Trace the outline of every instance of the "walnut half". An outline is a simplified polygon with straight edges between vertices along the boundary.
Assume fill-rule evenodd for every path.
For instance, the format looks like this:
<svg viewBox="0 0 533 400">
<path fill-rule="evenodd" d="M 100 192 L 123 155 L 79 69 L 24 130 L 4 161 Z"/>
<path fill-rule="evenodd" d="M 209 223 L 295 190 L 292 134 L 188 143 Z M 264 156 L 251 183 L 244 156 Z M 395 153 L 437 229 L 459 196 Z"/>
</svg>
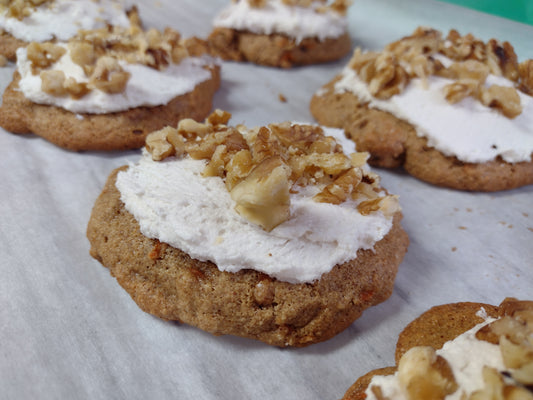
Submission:
<svg viewBox="0 0 533 400">
<path fill-rule="evenodd" d="M 236 203 L 236 211 L 252 222 L 263 227 L 266 231 L 270 231 L 278 225 L 288 219 L 290 214 L 290 197 L 289 190 L 290 186 L 289 182 L 290 170 L 280 157 L 272 157 L 264 160 L 250 171 L 249 175 L 232 189 L 230 193 L 232 198 Z"/>
</svg>

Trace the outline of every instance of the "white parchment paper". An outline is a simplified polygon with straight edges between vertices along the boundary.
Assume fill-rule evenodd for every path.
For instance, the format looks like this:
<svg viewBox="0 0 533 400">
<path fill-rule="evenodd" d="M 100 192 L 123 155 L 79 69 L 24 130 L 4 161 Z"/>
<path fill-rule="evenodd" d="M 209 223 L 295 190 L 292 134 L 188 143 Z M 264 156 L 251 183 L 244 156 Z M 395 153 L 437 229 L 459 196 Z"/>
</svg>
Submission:
<svg viewBox="0 0 533 400">
<path fill-rule="evenodd" d="M 250 340 L 234 337 L 216 337 L 184 324 L 163 321 L 141 311 L 104 268 L 90 256 L 85 231 L 91 208 L 111 170 L 139 158 L 139 151 L 105 153 L 65 151 L 33 135 L 13 135 L 0 129 L 0 399 L 338 399 L 359 376 L 374 368 L 392 365 L 397 335 L 408 322 L 433 305 L 461 301 L 477 301 L 498 304 L 507 296 L 533 299 L 533 186 L 500 193 L 468 193 L 439 188 L 423 183 L 399 170 L 381 171 L 383 185 L 392 193 L 399 194 L 404 211 L 403 225 L 412 242 L 398 275 L 393 296 L 386 302 L 369 310 L 349 328 L 331 340 L 302 349 L 280 349 Z M 533 58 L 533 27 L 431 0 L 357 0 L 348 14 L 353 45 L 375 50 L 411 32 L 419 25 L 470 32 L 486 40 L 495 37 L 512 42 L 520 59 Z M 223 82 L 213 106 L 233 112 L 232 122 L 251 126 L 288 120 L 313 121 L 307 107 L 313 92 L 337 74 L 348 58 L 335 63 L 284 70 L 233 63 L 223 63 Z M 146 26 L 160 28 L 171 26 L 187 35 L 207 36 L 213 16 L 226 4 L 226 0 L 197 1 L 191 0 L 144 1 L 137 3 Z M 0 70 L 0 89 L 11 81 L 12 65 Z M 285 104 L 278 100 L 280 92 L 289 100 Z"/>
</svg>

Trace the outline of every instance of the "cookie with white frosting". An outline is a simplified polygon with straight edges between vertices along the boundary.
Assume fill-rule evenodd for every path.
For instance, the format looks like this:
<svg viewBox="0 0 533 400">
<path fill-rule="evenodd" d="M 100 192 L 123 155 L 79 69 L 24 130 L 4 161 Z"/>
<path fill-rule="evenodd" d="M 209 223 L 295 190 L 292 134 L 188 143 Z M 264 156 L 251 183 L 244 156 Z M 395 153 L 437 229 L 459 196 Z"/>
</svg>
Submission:
<svg viewBox="0 0 533 400">
<path fill-rule="evenodd" d="M 3 2 L 0 6 L 0 54 L 13 62 L 16 58 L 16 50 L 20 47 L 24 47 L 32 42 L 43 42 L 53 40 L 66 41 L 75 36 L 80 29 L 86 30 L 102 28 L 108 25 L 128 27 L 131 22 L 139 23 L 139 16 L 136 8 L 127 9 L 124 2 L 120 0 L 21 0 Z"/>
<path fill-rule="evenodd" d="M 195 38 L 183 39 L 178 32 L 168 28 L 162 32 L 152 29 L 145 31 L 133 24 L 130 28 L 113 27 L 83 31 L 66 43 L 48 42 L 41 43 L 33 42 L 26 47 L 17 49 L 17 66 L 13 80 L 5 91 L 0 109 L 0 126 L 13 133 L 34 133 L 57 145 L 70 150 L 122 150 L 142 147 L 147 134 L 168 125 L 174 125 L 182 118 L 204 119 L 211 110 L 212 98 L 220 83 L 219 65 L 207 52 L 205 42 Z"/>
<path fill-rule="evenodd" d="M 247 61 L 258 64 L 276 67 L 289 68 L 294 66 L 327 62 L 339 59 L 348 54 L 351 48 L 350 38 L 347 29 L 346 12 L 349 2 L 344 0 L 329 1 L 283 0 L 235 0 L 217 15 L 213 22 L 214 28 L 208 39 L 211 50 L 214 54 L 226 60 L 239 61 Z"/>
<path fill-rule="evenodd" d="M 454 303 L 433 307 L 409 324 L 399 336 L 396 352 L 396 367 L 388 367 L 372 371 L 358 379 L 344 395 L 343 400 L 377 399 L 408 400 L 440 399 L 445 400 L 464 399 L 469 400 L 495 398 L 507 400 L 533 398 L 531 387 L 533 380 L 531 369 L 533 362 L 533 345 L 530 339 L 533 333 L 533 302 L 507 298 L 499 306 L 477 303 Z"/>
<path fill-rule="evenodd" d="M 357 144 L 358 149 L 371 152 L 370 164 L 381 167 L 403 167 L 414 176 L 437 185 L 463 190 L 490 191 L 510 189 L 533 183 L 533 59 L 519 63 L 511 44 L 493 39 L 485 43 L 469 34 L 464 36 L 452 30 L 445 39 L 439 31 L 419 27 L 412 35 L 387 45 L 381 52 L 355 50 L 352 59 L 339 75 L 314 94 L 310 106 L 311 112 L 319 123 L 328 126 L 342 127 Z"/>
<path fill-rule="evenodd" d="M 340 145 L 336 138 L 343 139 L 338 130 L 324 131 L 317 126 L 282 123 L 254 129 L 226 126 L 229 114 L 217 110 L 202 124 L 183 119 L 176 129 L 168 127 L 149 136 L 143 156 L 138 163 L 113 172 L 96 202 L 87 229 L 92 255 L 104 265 L 143 310 L 164 319 L 181 321 L 217 335 L 230 334 L 256 339 L 277 346 L 304 346 L 329 339 L 349 326 L 367 308 L 385 300 L 390 296 L 398 267 L 407 249 L 408 239 L 400 224 L 401 215 L 396 196 L 390 195 L 379 186 L 379 178 L 366 168 L 365 153 L 347 154 L 354 144 L 346 140 Z"/>
</svg>

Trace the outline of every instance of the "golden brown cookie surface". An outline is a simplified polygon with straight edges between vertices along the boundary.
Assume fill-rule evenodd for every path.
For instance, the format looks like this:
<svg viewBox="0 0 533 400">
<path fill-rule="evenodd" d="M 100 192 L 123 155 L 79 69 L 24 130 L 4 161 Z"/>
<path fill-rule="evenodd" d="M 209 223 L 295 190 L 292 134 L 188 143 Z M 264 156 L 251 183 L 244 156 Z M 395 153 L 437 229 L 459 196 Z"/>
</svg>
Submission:
<svg viewBox="0 0 533 400">
<path fill-rule="evenodd" d="M 181 321 L 217 335 L 228 334 L 257 339 L 276 346 L 304 346 L 329 339 L 349 326 L 366 308 L 386 300 L 391 294 L 397 269 L 407 249 L 408 239 L 399 222 L 401 215 L 397 214 L 391 231 L 375 246 L 375 250 L 360 251 L 356 259 L 340 265 L 314 283 L 292 284 L 276 280 L 254 270 L 244 270 L 237 273 L 221 272 L 214 264 L 191 259 L 185 252 L 141 235 L 138 224 L 120 200 L 120 194 L 115 187 L 116 170 L 111 175 L 102 193 L 96 202 L 88 226 L 87 235 L 91 244 L 91 255 L 104 265 L 143 310 L 164 319 Z"/>
<path fill-rule="evenodd" d="M 234 61 L 247 61 L 258 64 L 275 67 L 289 68 L 295 66 L 322 63 L 340 59 L 350 51 L 351 45 L 349 34 L 345 34 L 337 38 L 329 38 L 322 41 L 315 38 L 306 38 L 298 43 L 293 39 L 280 34 L 257 34 L 225 28 L 215 28 L 209 36 L 208 41 L 212 54 L 225 60 Z"/>
<path fill-rule="evenodd" d="M 202 119 L 211 111 L 212 98 L 220 83 L 220 71 L 218 65 L 210 68 L 212 78 L 199 84 L 190 92 L 172 99 L 168 104 L 155 107 L 139 107 L 120 112 L 108 114 L 76 114 L 58 107 L 38 104 L 31 102 L 18 90 L 19 74 L 15 72 L 13 80 L 4 93 L 2 106 L 0 108 L 0 126 L 13 133 L 34 133 L 59 146 L 71 150 L 122 150 L 143 147 L 146 136 L 151 132 L 168 125 L 176 125 L 178 121 L 184 118 Z"/>
<path fill-rule="evenodd" d="M 16 50 L 20 47 L 26 46 L 28 44 L 21 40 L 16 38 L 10 34 L 6 32 L 2 32 L 0 35 L 0 55 L 2 55 L 11 61 L 16 61 Z"/>
</svg>

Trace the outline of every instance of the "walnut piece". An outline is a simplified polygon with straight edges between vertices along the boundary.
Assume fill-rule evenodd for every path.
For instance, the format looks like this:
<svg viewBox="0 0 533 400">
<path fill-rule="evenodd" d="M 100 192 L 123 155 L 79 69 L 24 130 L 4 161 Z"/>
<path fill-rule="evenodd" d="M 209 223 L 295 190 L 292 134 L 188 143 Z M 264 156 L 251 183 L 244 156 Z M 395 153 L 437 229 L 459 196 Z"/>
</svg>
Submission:
<svg viewBox="0 0 533 400">
<path fill-rule="evenodd" d="M 480 85 L 477 81 L 469 79 L 463 79 L 444 86 L 443 91 L 445 98 L 449 103 L 454 104 L 459 102 L 465 98 L 469 96 L 474 96 L 478 93 L 480 89 Z"/>
<path fill-rule="evenodd" d="M 49 67 L 56 62 L 66 53 L 66 49 L 64 47 L 47 42 L 42 43 L 32 42 L 26 47 L 28 60 L 32 63 L 32 71 L 34 75 L 40 71 Z"/>
<path fill-rule="evenodd" d="M 527 60 L 519 64 L 518 68 L 519 72 L 519 90 L 528 95 L 533 96 L 533 60 Z"/>
<path fill-rule="evenodd" d="M 513 81 L 518 81 L 518 64 L 517 57 L 512 46 L 507 42 L 501 43 L 494 39 L 491 39 L 487 44 L 487 64 L 493 74 L 504 77 Z"/>
<path fill-rule="evenodd" d="M 99 58 L 96 64 L 94 71 L 90 77 L 89 82 L 91 86 L 109 94 L 114 94 L 123 92 L 130 77 L 130 73 L 123 70 L 119 63 L 116 59 L 109 56 L 104 56 Z"/>
<path fill-rule="evenodd" d="M 252 222 L 263 227 L 266 231 L 270 231 L 278 225 L 288 219 L 290 215 L 290 199 L 289 190 L 290 186 L 289 179 L 290 171 L 287 165 L 282 161 L 281 157 L 272 157 L 264 160 L 251 170 L 250 174 L 233 188 L 230 193 L 231 197 L 236 203 L 236 211 Z"/>
<path fill-rule="evenodd" d="M 175 148 L 172 143 L 168 139 L 169 135 L 174 129 L 170 127 L 166 127 L 160 130 L 150 133 L 147 137 L 145 141 L 147 150 L 150 152 L 154 161 L 159 161 L 164 159 L 170 156 L 175 154 Z"/>
<path fill-rule="evenodd" d="M 444 358 L 436 354 L 432 347 L 413 347 L 403 355 L 398 365 L 398 379 L 401 386 L 408 395 L 409 400 L 443 399 L 448 395 L 454 393 L 458 388 L 450 366 Z"/>
<path fill-rule="evenodd" d="M 499 110 L 508 118 L 514 118 L 522 113 L 522 109 L 521 100 L 515 88 L 496 85 L 492 85 L 487 89 L 483 88 L 480 95 L 480 99 L 483 104 L 491 108 Z"/>
<path fill-rule="evenodd" d="M 56 71 L 53 70 L 49 71 L 42 71 L 40 74 L 41 82 L 42 80 L 41 89 L 46 93 L 55 96 L 63 96 L 67 94 L 67 92 L 64 86 L 65 80 L 65 74 L 61 71 Z"/>
</svg>

